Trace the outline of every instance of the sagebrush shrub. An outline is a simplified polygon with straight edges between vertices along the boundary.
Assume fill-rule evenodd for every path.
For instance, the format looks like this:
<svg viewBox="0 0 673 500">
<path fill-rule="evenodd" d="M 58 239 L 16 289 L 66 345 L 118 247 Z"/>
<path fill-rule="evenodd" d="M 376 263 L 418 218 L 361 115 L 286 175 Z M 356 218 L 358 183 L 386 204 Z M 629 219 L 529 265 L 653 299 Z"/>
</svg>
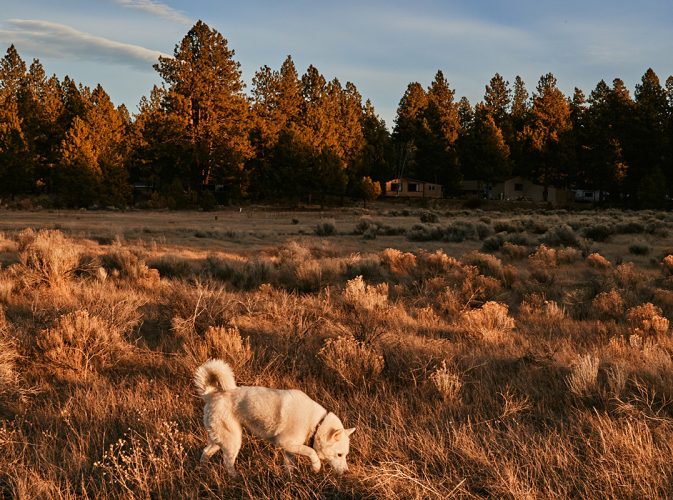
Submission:
<svg viewBox="0 0 673 500">
<path fill-rule="evenodd" d="M 663 258 L 662 263 L 664 269 L 667 274 L 672 275 L 673 275 L 673 255 L 667 255 L 667 256 Z"/>
<path fill-rule="evenodd" d="M 58 366 L 69 368 L 79 371 L 96 371 L 106 369 L 112 366 L 129 350 L 130 346 L 122 337 L 119 331 L 100 317 L 91 315 L 85 310 L 78 310 L 59 317 L 52 328 L 42 330 L 36 338 L 36 344 L 43 353 L 46 359 Z"/>
<path fill-rule="evenodd" d="M 387 248 L 381 252 L 380 259 L 381 257 L 381 263 L 389 269 L 392 274 L 403 276 L 409 276 L 415 269 L 417 260 L 414 254 L 391 248 Z"/>
<path fill-rule="evenodd" d="M 528 256 L 528 251 L 527 247 L 523 245 L 519 245 L 509 242 L 504 242 L 502 246 L 501 250 L 505 255 L 514 260 L 519 260 L 524 258 Z"/>
<path fill-rule="evenodd" d="M 534 253 L 529 256 L 529 261 L 532 266 L 544 269 L 553 268 L 557 267 L 557 250 L 550 248 L 541 243 Z"/>
<path fill-rule="evenodd" d="M 456 259 L 447 255 L 441 250 L 437 250 L 431 253 L 423 251 L 419 253 L 416 259 L 419 274 L 425 277 L 438 276 L 446 273 L 452 269 L 458 269 L 462 268 L 462 264 Z"/>
<path fill-rule="evenodd" d="M 336 235 L 338 233 L 335 220 L 333 219 L 330 219 L 319 222 L 314 229 L 314 233 L 318 236 L 324 237 Z"/>
<path fill-rule="evenodd" d="M 349 385 L 354 386 L 362 385 L 367 386 L 379 376 L 384 366 L 384 358 L 370 347 L 352 337 L 340 336 L 340 337 L 328 339 L 317 355 L 329 370 Z"/>
<path fill-rule="evenodd" d="M 91 270 L 95 268 L 93 261 L 87 262 L 79 245 L 65 237 L 59 230 L 42 230 L 37 233 L 20 233 L 19 256 L 20 261 L 17 270 L 21 280 L 28 285 L 46 285 L 52 287 L 60 286 L 80 272 Z"/>
<path fill-rule="evenodd" d="M 607 269 L 611 267 L 611 262 L 607 259 L 598 253 L 592 253 L 586 257 L 586 261 L 589 266 L 598 269 Z"/>
<path fill-rule="evenodd" d="M 487 340 L 496 340 L 505 339 L 515 329 L 515 321 L 508 313 L 508 306 L 494 301 L 489 301 L 479 308 L 463 312 L 460 316 L 458 322 L 458 326 L 470 335 Z"/>
<path fill-rule="evenodd" d="M 599 319 L 605 319 L 618 320 L 623 316 L 625 308 L 624 300 L 618 290 L 614 289 L 607 292 L 601 292 L 593 298 L 591 306 L 592 314 Z"/>
<path fill-rule="evenodd" d="M 546 244 L 552 246 L 579 246 L 579 240 L 573 229 L 567 224 L 561 224 L 551 228 L 543 235 L 542 241 Z"/>
<path fill-rule="evenodd" d="M 651 303 L 647 303 L 631 308 L 627 311 L 626 318 L 628 324 L 640 335 L 662 335 L 667 333 L 669 328 L 669 320 L 662 315 L 662 310 Z"/>
<path fill-rule="evenodd" d="M 190 367 L 193 368 L 211 358 L 218 358 L 223 359 L 227 362 L 237 371 L 249 362 L 253 354 L 250 345 L 249 338 L 242 338 L 238 327 L 210 326 L 201 337 L 194 331 L 185 336 L 182 348 L 187 356 Z M 178 320 L 173 323 L 175 328 L 190 328 Z"/>
<path fill-rule="evenodd" d="M 628 249 L 630 254 L 637 255 L 648 255 L 651 249 L 647 243 L 643 242 L 636 242 L 631 244 Z"/>
</svg>

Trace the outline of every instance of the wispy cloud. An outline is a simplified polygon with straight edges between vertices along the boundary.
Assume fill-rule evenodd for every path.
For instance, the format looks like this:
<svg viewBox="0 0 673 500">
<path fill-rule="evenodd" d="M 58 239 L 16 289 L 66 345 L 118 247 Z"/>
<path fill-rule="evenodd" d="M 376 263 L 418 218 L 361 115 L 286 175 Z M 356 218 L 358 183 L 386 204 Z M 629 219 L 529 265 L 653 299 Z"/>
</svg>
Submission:
<svg viewBox="0 0 673 500">
<path fill-rule="evenodd" d="M 170 21 L 186 25 L 191 25 L 193 21 L 180 12 L 165 4 L 151 0 L 114 0 L 114 2 L 127 8 L 138 10 L 152 14 Z"/>
<path fill-rule="evenodd" d="M 38 56 L 47 55 L 60 58 L 74 58 L 84 60 L 104 61 L 109 63 L 125 65 L 144 70 L 151 69 L 151 65 L 156 62 L 159 56 L 167 56 L 166 54 L 137 45 L 120 42 L 97 36 L 77 30 L 69 26 L 42 20 L 10 19 L 5 22 L 5 28 L 0 27 L 0 40 L 6 43 L 15 43 L 20 50 L 25 48 L 30 50 Z"/>
</svg>

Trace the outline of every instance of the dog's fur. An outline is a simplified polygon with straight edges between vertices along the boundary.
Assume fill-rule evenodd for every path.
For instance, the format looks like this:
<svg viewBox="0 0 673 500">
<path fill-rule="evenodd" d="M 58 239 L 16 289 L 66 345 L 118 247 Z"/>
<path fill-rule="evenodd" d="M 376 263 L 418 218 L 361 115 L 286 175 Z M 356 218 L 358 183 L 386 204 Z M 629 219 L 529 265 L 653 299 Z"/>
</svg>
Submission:
<svg viewBox="0 0 673 500">
<path fill-rule="evenodd" d="M 340 474 L 348 470 L 346 459 L 349 449 L 349 437 L 356 428 L 344 429 L 340 419 L 307 396 L 304 392 L 297 390 L 282 390 L 253 386 L 237 386 L 230 365 L 219 359 L 211 359 L 196 369 L 194 381 L 198 391 L 205 402 L 204 423 L 208 433 L 208 443 L 203 451 L 201 460 L 206 461 L 221 448 L 229 475 L 236 475 L 234 464 L 241 446 L 242 425 L 256 436 L 269 441 L 283 449 L 286 466 L 291 470 L 293 455 L 304 455 L 310 459 L 314 471 L 318 472 L 321 467 L 321 460 L 325 460 Z"/>
</svg>

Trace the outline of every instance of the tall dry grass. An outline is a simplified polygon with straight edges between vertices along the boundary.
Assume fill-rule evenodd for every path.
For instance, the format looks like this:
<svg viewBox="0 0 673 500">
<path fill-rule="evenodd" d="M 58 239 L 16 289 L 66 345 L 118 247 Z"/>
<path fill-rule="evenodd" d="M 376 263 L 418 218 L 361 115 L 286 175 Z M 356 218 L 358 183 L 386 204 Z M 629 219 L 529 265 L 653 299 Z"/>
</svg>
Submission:
<svg viewBox="0 0 673 500">
<path fill-rule="evenodd" d="M 394 249 L 352 254 L 314 243 L 287 243 L 259 254 L 202 256 L 123 242 L 100 246 L 55 232 L 5 234 L 4 256 L 9 265 L 0 268 L 0 491 L 4 497 L 29 498 L 453 498 L 656 498 L 672 496 L 673 390 L 669 252 L 654 239 L 660 219 L 645 213 L 642 221 L 617 213 L 604 248 L 588 248 L 590 235 L 602 238 L 601 228 L 584 231 L 588 224 L 607 224 L 581 215 L 525 213 L 508 221 L 483 217 L 479 223 L 497 230 L 504 243 L 492 251 L 457 251 L 453 243 L 416 251 Z M 351 439 L 350 473 L 339 478 L 326 469 L 316 476 L 302 459 L 294 475 L 286 475 L 279 450 L 246 434 L 237 466 L 241 476 L 230 480 L 217 456 L 205 466 L 198 461 L 206 435 L 201 422 L 202 406 L 191 385 L 193 368 L 210 357 L 222 357 L 234 366 L 238 383 L 302 389 L 357 431 Z M 658 254 L 631 262 L 619 235 L 648 227 Z M 340 234 L 330 239 L 349 238 L 340 220 Z"/>
</svg>

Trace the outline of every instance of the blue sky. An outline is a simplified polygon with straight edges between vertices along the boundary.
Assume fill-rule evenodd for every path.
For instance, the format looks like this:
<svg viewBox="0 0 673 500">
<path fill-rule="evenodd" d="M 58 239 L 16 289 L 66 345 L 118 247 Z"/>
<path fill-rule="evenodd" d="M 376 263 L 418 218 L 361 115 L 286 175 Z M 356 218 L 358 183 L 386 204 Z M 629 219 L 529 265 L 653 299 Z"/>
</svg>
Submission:
<svg viewBox="0 0 673 500">
<path fill-rule="evenodd" d="M 673 2 L 669 0 L 598 0 L 465 0 L 371 1 L 343 0 L 336 2 L 297 0 L 200 1 L 166 0 L 24 0 L 4 2 L 0 22 L 0 44 L 3 52 L 13 42 L 24 59 L 39 58 L 49 74 L 67 75 L 90 86 L 100 82 L 117 104 L 124 102 L 133 113 L 142 95 L 148 94 L 153 84 L 161 82 L 151 64 L 160 53 L 169 54 L 198 18 L 224 34 L 242 67 L 244 80 L 249 84 L 256 69 L 265 64 L 277 69 L 288 54 L 292 55 L 301 74 L 312 63 L 327 77 L 354 82 L 364 97 L 370 99 L 391 128 L 397 106 L 408 83 L 416 80 L 428 86 L 438 68 L 442 69 L 457 97 L 467 96 L 473 105 L 483 98 L 484 87 L 497 71 L 511 82 L 520 74 L 531 92 L 542 74 L 553 72 L 567 96 L 578 86 L 588 95 L 600 79 L 622 78 L 632 92 L 647 68 L 652 67 L 663 82 L 673 71 Z"/>
</svg>

